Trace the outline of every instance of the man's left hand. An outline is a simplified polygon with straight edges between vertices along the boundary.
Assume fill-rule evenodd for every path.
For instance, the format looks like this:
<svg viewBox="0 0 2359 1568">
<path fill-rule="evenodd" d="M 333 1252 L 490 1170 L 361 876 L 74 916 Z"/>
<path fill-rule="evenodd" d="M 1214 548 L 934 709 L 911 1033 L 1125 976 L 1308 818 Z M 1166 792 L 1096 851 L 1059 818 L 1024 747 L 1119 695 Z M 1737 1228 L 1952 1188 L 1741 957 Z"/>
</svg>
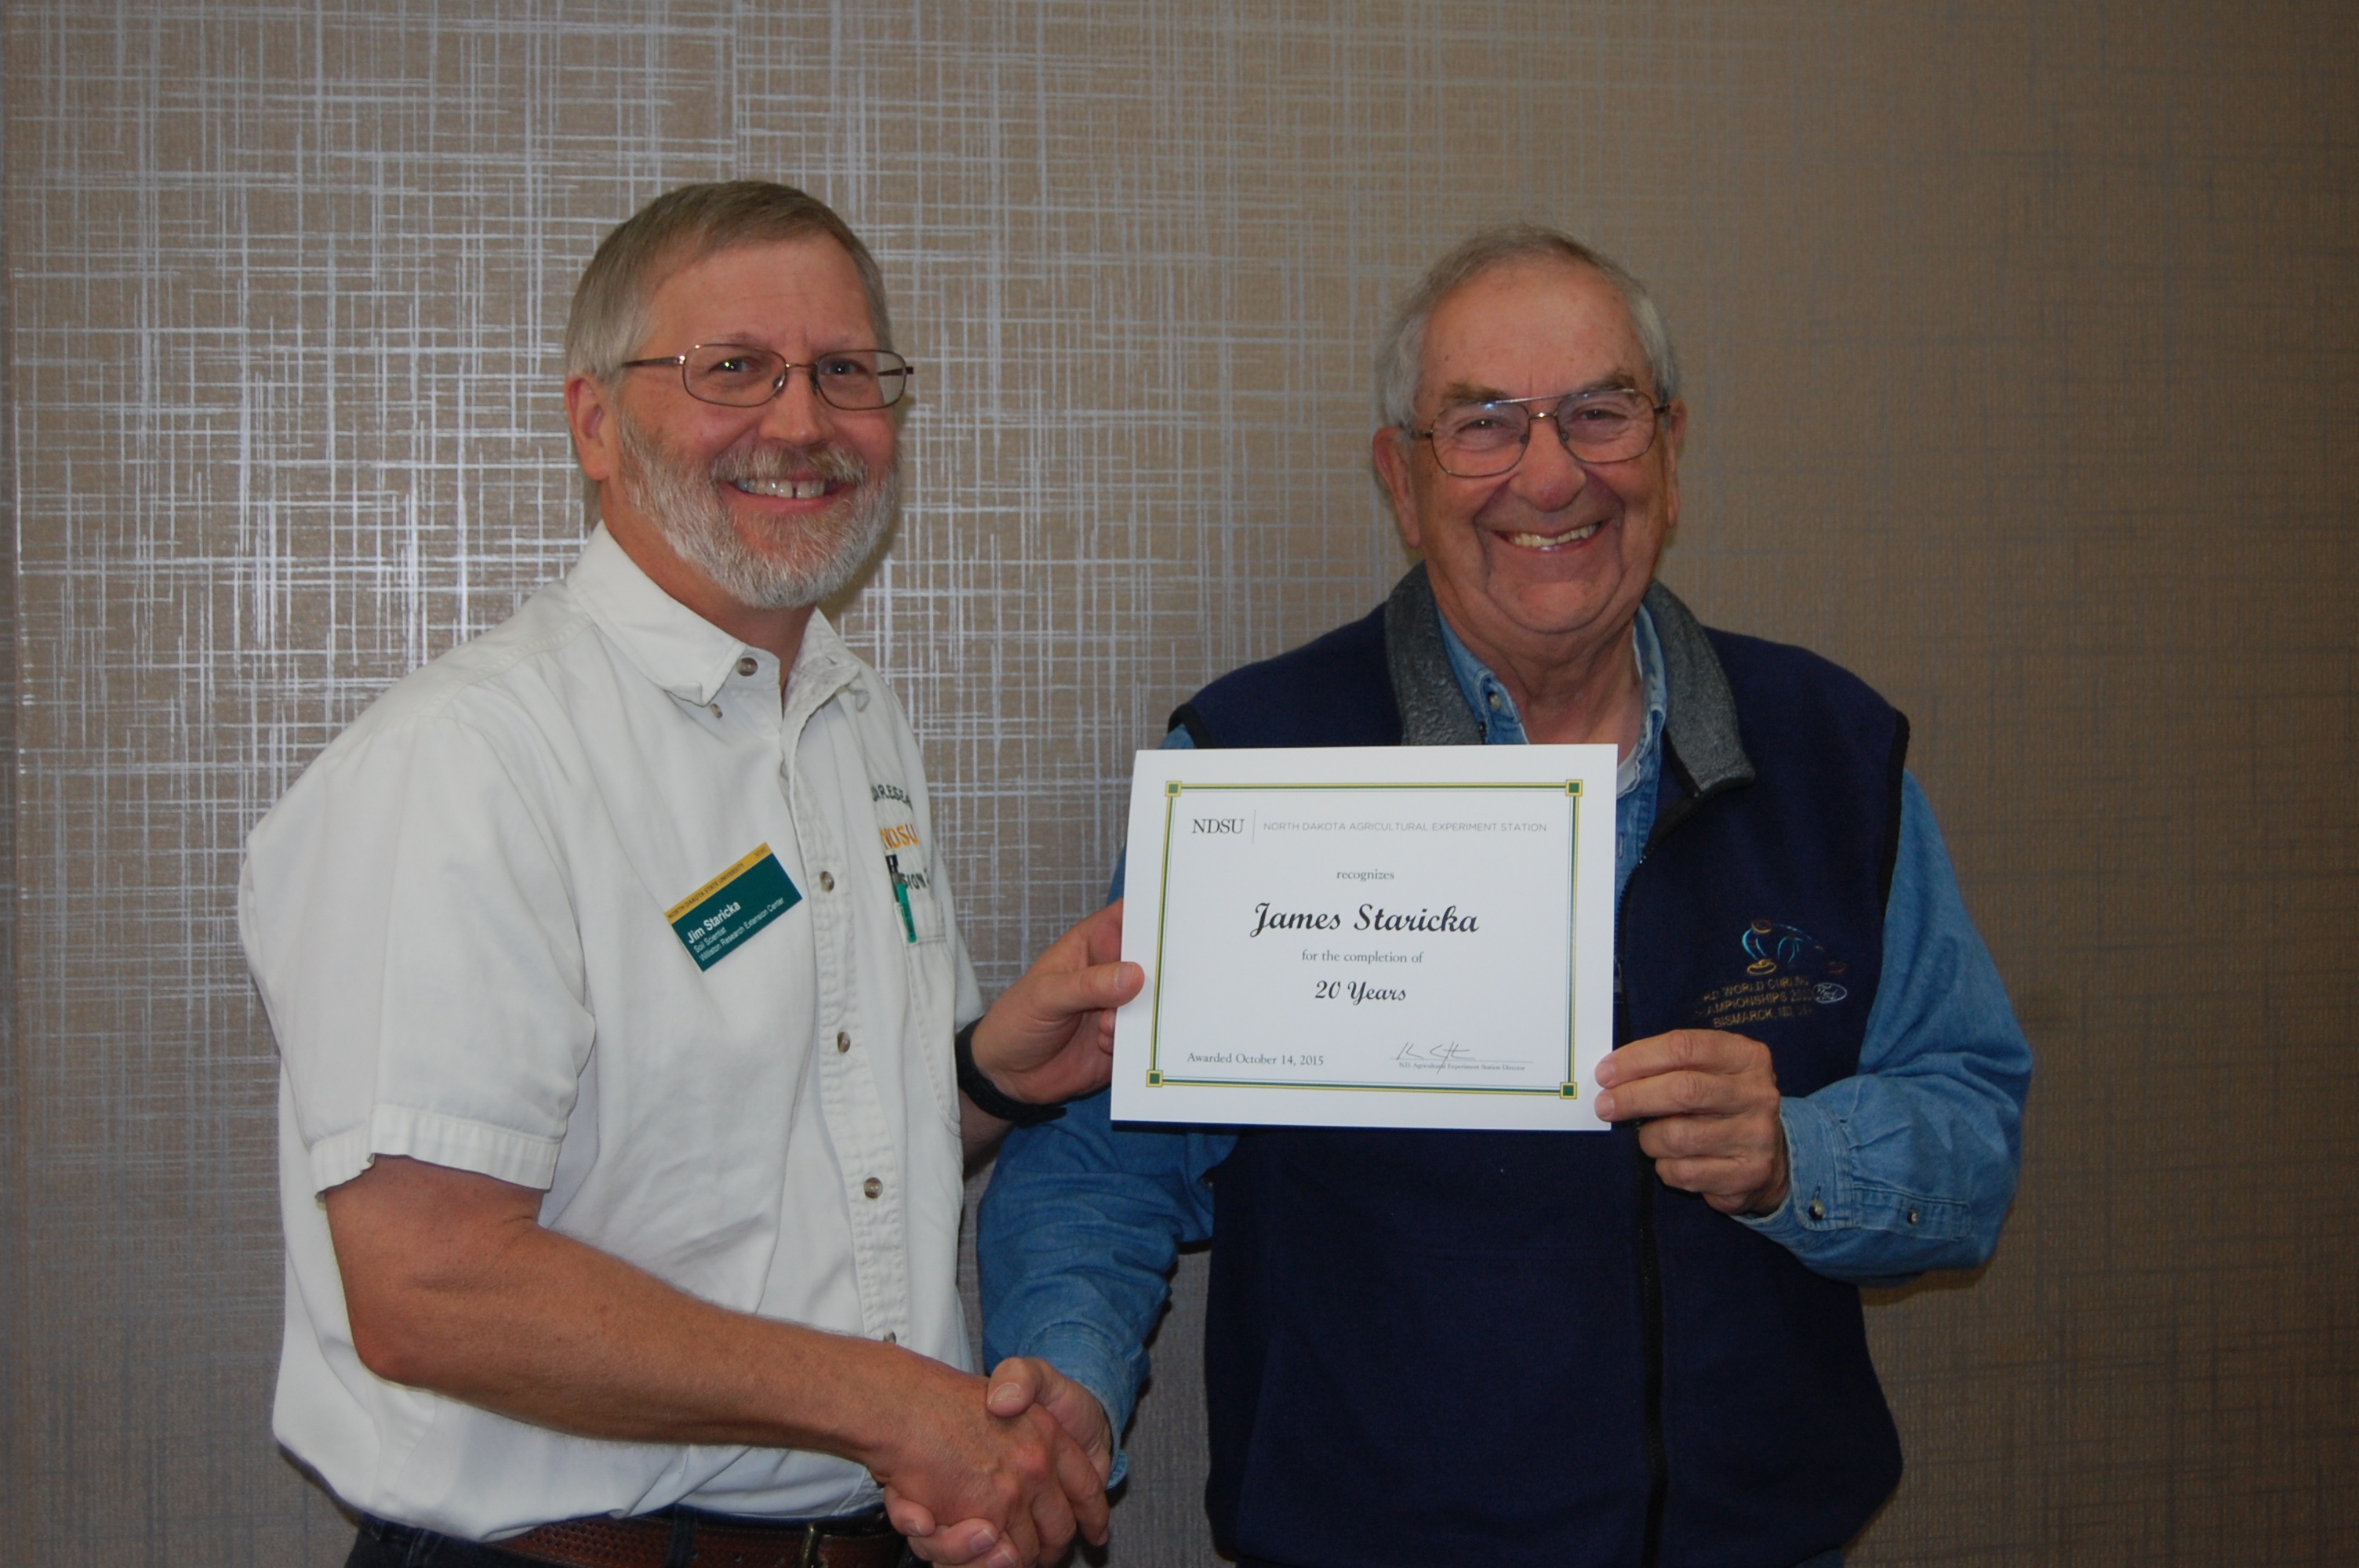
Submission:
<svg viewBox="0 0 2359 1568">
<path fill-rule="evenodd" d="M 1612 1053 L 1598 1067 L 1598 1115 L 1609 1121 L 1642 1120 L 1639 1142 L 1667 1185 L 1701 1194 L 1714 1209 L 1724 1214 L 1766 1215 L 1784 1202 L 1788 1187 L 1788 1152 L 1779 1115 L 1780 1099 L 1769 1049 L 1757 1040 L 1716 1030 L 1679 1030 L 1631 1043 Z"/>
<path fill-rule="evenodd" d="M 1140 966 L 1120 961 L 1123 904 L 1117 900 L 1078 924 L 1047 949 L 1025 975 L 999 997 L 977 1026 L 972 1041 L 976 1065 L 1007 1096 L 1031 1103 L 1054 1104 L 1098 1090 L 1110 1080 L 1114 1009 L 1137 994 L 1145 979 Z"/>
</svg>

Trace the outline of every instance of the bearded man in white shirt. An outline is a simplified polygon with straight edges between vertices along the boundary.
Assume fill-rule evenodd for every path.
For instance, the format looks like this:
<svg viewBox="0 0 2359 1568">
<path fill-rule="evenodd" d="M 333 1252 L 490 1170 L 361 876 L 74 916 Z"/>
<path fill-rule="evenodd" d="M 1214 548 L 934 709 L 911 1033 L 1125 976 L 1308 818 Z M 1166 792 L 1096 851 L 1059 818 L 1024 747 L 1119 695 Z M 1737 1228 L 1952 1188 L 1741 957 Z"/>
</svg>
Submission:
<svg viewBox="0 0 2359 1568">
<path fill-rule="evenodd" d="M 947 1550 L 1015 1568 L 1105 1531 L 1104 1452 L 1084 1452 L 1039 1408 L 994 1415 L 971 1362 L 954 1281 L 962 1162 L 1016 1119 L 1104 1083 L 1113 1009 L 1139 984 L 1119 956 L 1118 908 L 1077 925 L 986 1013 L 953 924 L 917 745 L 895 697 L 814 608 L 851 582 L 890 526 L 904 361 L 894 351 L 880 274 L 864 244 L 825 205 L 788 187 L 745 181 L 670 191 L 608 236 L 582 280 L 567 334 L 566 415 L 599 520 L 575 568 L 500 627 L 403 680 L 326 750 L 252 834 L 241 892 L 241 935 L 282 1054 L 281 1186 L 290 1263 L 277 1434 L 364 1521 L 350 1563 L 895 1564 L 906 1552 L 882 1506 Z"/>
</svg>

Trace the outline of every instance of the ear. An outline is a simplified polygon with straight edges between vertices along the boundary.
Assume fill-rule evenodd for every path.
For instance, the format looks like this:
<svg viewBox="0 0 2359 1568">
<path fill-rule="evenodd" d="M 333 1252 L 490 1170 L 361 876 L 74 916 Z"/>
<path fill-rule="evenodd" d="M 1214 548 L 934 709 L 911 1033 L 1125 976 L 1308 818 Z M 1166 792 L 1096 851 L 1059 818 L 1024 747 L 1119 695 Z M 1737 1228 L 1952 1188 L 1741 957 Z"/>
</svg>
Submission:
<svg viewBox="0 0 2359 1568">
<path fill-rule="evenodd" d="M 1687 427 L 1688 410 L 1683 401 L 1673 399 L 1664 416 L 1663 446 L 1663 480 L 1666 535 L 1675 529 L 1679 519 L 1680 503 L 1678 470 Z"/>
<path fill-rule="evenodd" d="M 1410 470 L 1414 440 L 1395 426 L 1379 428 L 1371 438 L 1372 463 L 1390 499 L 1397 527 L 1405 546 L 1413 550 L 1422 550 L 1422 532 Z"/>
<path fill-rule="evenodd" d="M 602 485 L 620 470 L 620 431 L 609 402 L 610 391 L 586 373 L 569 377 L 563 389 L 567 419 L 580 467 L 590 482 Z"/>
</svg>

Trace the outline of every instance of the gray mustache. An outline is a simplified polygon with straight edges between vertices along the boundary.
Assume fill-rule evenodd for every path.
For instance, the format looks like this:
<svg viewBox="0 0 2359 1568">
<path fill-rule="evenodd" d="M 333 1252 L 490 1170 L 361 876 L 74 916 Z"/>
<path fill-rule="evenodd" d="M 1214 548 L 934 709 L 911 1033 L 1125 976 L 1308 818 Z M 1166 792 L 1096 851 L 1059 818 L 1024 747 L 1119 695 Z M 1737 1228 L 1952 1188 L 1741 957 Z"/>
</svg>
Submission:
<svg viewBox="0 0 2359 1568">
<path fill-rule="evenodd" d="M 773 481 L 814 475 L 832 481 L 860 484 L 869 477 L 867 464 L 854 453 L 832 443 L 815 447 L 801 447 L 782 443 L 768 443 L 743 451 L 725 454 L 714 460 L 710 471 L 712 481 L 723 484 L 745 481 Z"/>
</svg>

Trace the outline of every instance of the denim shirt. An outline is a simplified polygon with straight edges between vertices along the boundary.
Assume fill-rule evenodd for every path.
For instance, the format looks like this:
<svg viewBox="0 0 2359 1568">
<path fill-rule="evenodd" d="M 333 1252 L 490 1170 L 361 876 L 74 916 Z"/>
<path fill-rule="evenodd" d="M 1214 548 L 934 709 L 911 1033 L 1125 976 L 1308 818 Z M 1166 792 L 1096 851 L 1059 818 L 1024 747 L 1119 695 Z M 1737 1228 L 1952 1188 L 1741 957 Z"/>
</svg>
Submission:
<svg viewBox="0 0 2359 1568">
<path fill-rule="evenodd" d="M 1661 757 L 1660 741 L 1668 717 L 1668 696 L 1662 653 L 1650 612 L 1642 605 L 1637 611 L 1633 633 L 1634 651 L 1641 683 L 1644 714 L 1639 742 L 1617 766 L 1615 899 L 1617 903 L 1654 826 Z M 1444 648 L 1462 695 L 1484 730 L 1484 744 L 1527 744 L 1529 741 L 1512 697 L 1498 677 L 1468 649 L 1445 618 L 1440 622 Z M 1184 730 L 1173 732 L 1191 747 Z"/>
<path fill-rule="evenodd" d="M 1928 802 L 1913 775 L 1904 775 L 1897 855 L 1884 921 L 1885 971 L 1867 1021 L 1857 1075 L 1780 1105 L 1790 1173 L 1787 1200 L 1764 1217 L 1732 1217 L 1788 1249 L 1817 1273 L 1861 1284 L 1897 1283 L 1927 1270 L 1975 1267 L 1990 1256 L 2015 1191 L 2031 1054 L 1987 950 L 1969 917 Z M 1237 1135 L 1227 1129 L 1114 1126 L 1105 1092 L 1069 1104 L 1062 1118 L 1011 1133 L 984 1200 L 978 1228 L 986 1367 L 1009 1355 L 1042 1356 L 1097 1395 L 1118 1435 L 1125 1428 L 1148 1363 L 1143 1343 L 1162 1313 L 1179 1244 L 1209 1240 L 1214 1217 L 1207 1174 L 1230 1154 Z M 1633 633 L 1647 710 L 1639 742 L 1617 772 L 1617 903 L 1652 830 L 1668 702 L 1662 654 L 1651 618 L 1642 606 Z M 1444 622 L 1443 640 L 1461 689 L 1491 744 L 1525 744 L 1527 735 L 1506 689 Z M 1194 742 L 1181 728 L 1165 737 L 1165 749 L 1190 749 Z M 1117 866 L 1110 898 L 1121 896 L 1124 871 Z"/>
</svg>

